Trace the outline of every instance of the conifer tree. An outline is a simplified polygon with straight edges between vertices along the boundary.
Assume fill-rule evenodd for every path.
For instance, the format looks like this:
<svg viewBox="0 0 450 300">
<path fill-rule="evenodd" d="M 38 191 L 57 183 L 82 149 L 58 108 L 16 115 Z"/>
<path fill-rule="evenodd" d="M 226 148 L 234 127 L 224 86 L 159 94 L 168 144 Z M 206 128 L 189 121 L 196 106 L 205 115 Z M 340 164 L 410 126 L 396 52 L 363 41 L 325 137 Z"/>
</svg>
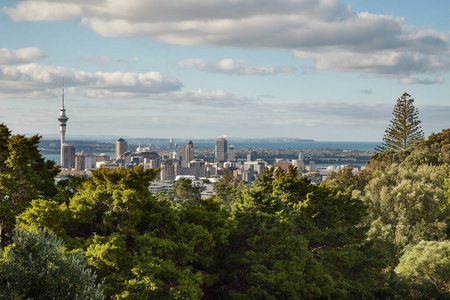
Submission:
<svg viewBox="0 0 450 300">
<path fill-rule="evenodd" d="M 386 130 L 383 138 L 383 142 L 382 146 L 377 146 L 375 150 L 378 152 L 389 150 L 399 151 L 404 150 L 413 145 L 415 141 L 419 140 L 424 136 L 420 126 L 421 121 L 417 118 L 419 113 L 417 108 L 415 108 L 413 104 L 414 100 L 409 94 L 405 93 L 398 99 L 393 111 L 393 116 L 394 116 Z"/>
</svg>

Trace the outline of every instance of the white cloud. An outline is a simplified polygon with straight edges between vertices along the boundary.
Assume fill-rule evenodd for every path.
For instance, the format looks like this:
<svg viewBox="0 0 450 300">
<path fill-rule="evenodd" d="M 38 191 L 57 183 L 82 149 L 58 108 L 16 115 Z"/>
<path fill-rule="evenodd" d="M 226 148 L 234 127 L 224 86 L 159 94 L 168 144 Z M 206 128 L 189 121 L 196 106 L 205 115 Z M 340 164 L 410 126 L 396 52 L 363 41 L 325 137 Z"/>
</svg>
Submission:
<svg viewBox="0 0 450 300">
<path fill-rule="evenodd" d="M 2 94 L 13 95 L 17 97 L 33 97 L 52 96 L 54 92 L 60 88 L 63 81 L 68 86 L 73 87 L 86 93 L 87 90 L 95 90 L 117 94 L 122 93 L 122 96 L 140 94 L 144 95 L 157 94 L 181 90 L 182 84 L 178 79 L 156 72 L 139 73 L 133 72 L 88 72 L 57 66 L 49 66 L 33 63 L 16 66 L 0 66 L 0 89 Z"/>
<path fill-rule="evenodd" d="M 82 6 L 75 3 L 63 3 L 66 1 L 25 1 L 20 3 L 14 8 L 4 8 L 3 11 L 7 13 L 13 20 L 18 21 L 32 21 L 55 20 L 67 20 L 78 17 L 82 14 L 83 10 Z"/>
<path fill-rule="evenodd" d="M 239 109 L 255 100 L 251 98 L 231 93 L 221 90 L 214 91 L 192 90 L 182 90 L 182 84 L 178 79 L 156 72 L 139 73 L 133 72 L 88 72 L 57 66 L 49 66 L 34 63 L 16 66 L 0 66 L 0 96 L 11 99 L 18 98 L 52 98 L 59 97 L 62 83 L 64 82 L 68 93 L 86 98 L 109 99 L 142 99 L 174 105 L 182 104 L 186 106 L 210 108 L 219 107 L 226 108 L 235 107 Z"/>
<path fill-rule="evenodd" d="M 10 49 L 4 48 L 0 48 L 0 65 L 5 64 L 11 64 L 24 63 L 39 59 L 46 57 L 45 53 L 41 49 L 33 47 L 28 47 L 30 48 Z"/>
<path fill-rule="evenodd" d="M 401 53 L 393 51 L 382 51 L 374 53 L 361 53 L 330 51 L 330 53 L 320 52 L 294 51 L 294 56 L 303 59 L 310 59 L 316 61 L 316 68 L 321 70 L 332 69 L 338 71 L 357 71 L 371 75 L 379 75 L 390 76 L 407 75 L 419 73 L 436 72 L 442 70 L 446 70 L 450 69 L 450 57 L 446 57 L 439 55 L 425 55 L 409 53 Z"/>
<path fill-rule="evenodd" d="M 189 58 L 187 59 L 179 60 L 177 63 L 177 67 L 187 69 L 185 68 L 195 69 L 208 72 L 215 73 L 233 74 L 242 75 L 273 75 L 283 73 L 293 73 L 295 69 L 289 66 L 269 66 L 261 65 L 251 66 L 247 66 L 249 62 L 246 60 L 237 60 L 229 58 L 223 59 L 217 62 L 207 62 L 206 60 L 193 58 Z"/>
<path fill-rule="evenodd" d="M 399 78 L 412 76 L 416 74 L 435 73 L 450 70 L 449 34 L 435 30 L 418 28 L 405 23 L 404 18 L 387 15 L 378 15 L 367 12 L 355 13 L 351 7 L 340 0 L 184 0 L 177 1 L 143 0 L 118 1 L 110 0 L 99 2 L 83 0 L 26 0 L 18 3 L 15 7 L 3 9 L 12 19 L 18 21 L 76 19 L 99 34 L 105 36 L 147 36 L 170 44 L 187 45 L 207 45 L 246 48 L 276 48 L 293 50 L 295 57 L 314 61 L 317 69 L 330 69 L 342 72 L 358 72 L 364 74 Z M 230 71 L 216 63 L 198 61 L 195 67 L 217 72 L 254 73 L 265 73 L 264 69 L 251 70 L 238 61 Z M 276 72 L 270 69 L 265 72 Z"/>
</svg>

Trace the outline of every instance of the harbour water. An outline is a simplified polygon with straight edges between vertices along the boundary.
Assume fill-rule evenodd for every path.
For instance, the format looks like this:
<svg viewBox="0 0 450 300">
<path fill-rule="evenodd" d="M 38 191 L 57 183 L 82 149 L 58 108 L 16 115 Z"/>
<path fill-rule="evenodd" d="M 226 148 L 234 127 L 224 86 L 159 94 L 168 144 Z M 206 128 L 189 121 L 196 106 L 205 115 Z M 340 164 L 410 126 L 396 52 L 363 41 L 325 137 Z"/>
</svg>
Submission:
<svg viewBox="0 0 450 300">
<path fill-rule="evenodd" d="M 349 142 L 327 141 L 283 142 L 256 142 L 234 141 L 230 139 L 227 145 L 233 145 L 237 148 L 251 148 L 260 149 L 264 148 L 269 149 L 296 149 L 300 150 L 313 149 L 324 149 L 324 148 L 340 150 L 358 150 L 373 151 L 376 146 L 382 144 L 378 142 Z M 214 148 L 214 141 L 198 142 L 194 141 L 194 147 L 210 148 Z M 46 159 L 58 162 L 60 161 L 60 153 L 55 153 L 47 154 L 42 154 Z M 106 152 L 105 155 L 114 156 L 115 152 Z"/>
</svg>

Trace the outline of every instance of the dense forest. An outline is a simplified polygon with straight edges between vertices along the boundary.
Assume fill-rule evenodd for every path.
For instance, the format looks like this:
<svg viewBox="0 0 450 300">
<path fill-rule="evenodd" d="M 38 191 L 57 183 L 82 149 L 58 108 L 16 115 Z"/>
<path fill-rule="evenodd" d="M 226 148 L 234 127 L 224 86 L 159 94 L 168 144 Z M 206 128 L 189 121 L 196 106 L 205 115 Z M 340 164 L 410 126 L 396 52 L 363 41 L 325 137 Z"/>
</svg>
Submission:
<svg viewBox="0 0 450 300">
<path fill-rule="evenodd" d="M 6 125 L 0 125 L 0 213 L 1 220 L 0 299 L 374 299 L 450 299 L 450 128 L 424 138 L 409 96 L 404 94 L 398 101 L 393 118 L 380 147 L 362 172 L 354 175 L 350 168 L 332 174 L 319 185 L 313 185 L 296 170 L 267 169 L 252 186 L 226 175 L 215 187 L 215 196 L 205 200 L 200 198 L 200 191 L 187 180 L 178 180 L 171 192 L 152 196 L 148 187 L 159 171 L 152 169 L 100 169 L 92 172 L 91 178 L 71 177 L 54 185 L 54 178 L 60 170 L 52 161 L 45 161 L 37 149 L 39 136 L 12 135 Z M 405 134 L 405 128 L 413 128 L 411 134 Z"/>
</svg>

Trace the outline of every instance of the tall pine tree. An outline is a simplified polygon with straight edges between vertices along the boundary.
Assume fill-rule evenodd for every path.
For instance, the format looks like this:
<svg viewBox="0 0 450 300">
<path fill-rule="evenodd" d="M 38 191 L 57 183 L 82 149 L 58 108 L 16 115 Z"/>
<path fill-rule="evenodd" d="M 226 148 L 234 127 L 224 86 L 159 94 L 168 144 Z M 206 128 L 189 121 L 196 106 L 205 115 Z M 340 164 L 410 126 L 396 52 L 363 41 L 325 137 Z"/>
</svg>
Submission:
<svg viewBox="0 0 450 300">
<path fill-rule="evenodd" d="M 383 143 L 381 146 L 377 146 L 375 150 L 378 152 L 382 152 L 387 150 L 402 151 L 415 144 L 413 143 L 423 137 L 423 132 L 420 126 L 421 121 L 418 118 L 418 109 L 414 107 L 414 100 L 409 94 L 405 93 L 398 99 L 393 111 L 394 118 L 390 121 L 390 124 L 386 130 L 383 139 Z"/>
</svg>

